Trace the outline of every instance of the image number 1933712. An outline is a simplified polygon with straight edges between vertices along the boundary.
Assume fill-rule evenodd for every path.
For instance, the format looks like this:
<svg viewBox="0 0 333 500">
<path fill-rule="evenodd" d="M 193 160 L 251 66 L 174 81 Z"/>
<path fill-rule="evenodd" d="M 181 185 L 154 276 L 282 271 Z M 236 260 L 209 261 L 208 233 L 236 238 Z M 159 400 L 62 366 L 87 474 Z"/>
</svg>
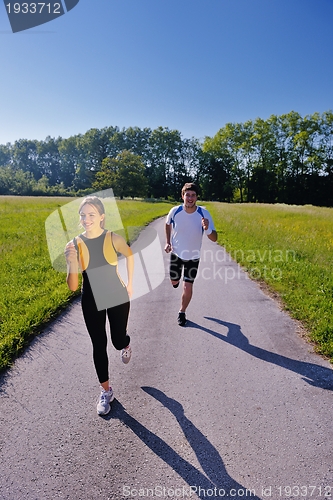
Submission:
<svg viewBox="0 0 333 500">
<path fill-rule="evenodd" d="M 3 0 L 13 33 L 23 31 L 46 23 L 54 20 L 73 9 L 79 2 L 79 0 L 55 0 L 43 2 L 19 0 Z"/>
</svg>

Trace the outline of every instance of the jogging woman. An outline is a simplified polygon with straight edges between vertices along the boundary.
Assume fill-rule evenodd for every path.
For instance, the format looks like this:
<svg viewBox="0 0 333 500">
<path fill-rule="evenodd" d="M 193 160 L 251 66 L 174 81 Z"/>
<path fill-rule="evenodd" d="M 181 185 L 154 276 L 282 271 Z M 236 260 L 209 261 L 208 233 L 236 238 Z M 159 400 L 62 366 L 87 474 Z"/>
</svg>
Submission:
<svg viewBox="0 0 333 500">
<path fill-rule="evenodd" d="M 127 334 L 127 326 L 130 307 L 129 299 L 132 294 L 132 285 L 134 262 L 133 254 L 123 237 L 105 229 L 105 209 L 100 199 L 95 196 L 88 196 L 81 203 L 79 209 L 80 223 L 85 231 L 66 245 L 65 254 L 67 265 L 67 283 L 70 290 L 74 291 L 78 288 L 79 282 L 78 273 L 82 272 L 82 291 L 81 302 L 84 320 L 92 342 L 94 366 L 101 386 L 101 392 L 97 407 L 97 414 L 106 415 L 111 409 L 110 403 L 115 398 L 109 380 L 107 347 L 106 316 L 110 325 L 111 339 L 115 348 L 121 352 L 122 361 L 127 364 L 131 357 L 130 338 Z M 128 281 L 127 287 L 122 281 L 117 270 L 117 253 L 123 254 L 126 258 Z"/>
</svg>

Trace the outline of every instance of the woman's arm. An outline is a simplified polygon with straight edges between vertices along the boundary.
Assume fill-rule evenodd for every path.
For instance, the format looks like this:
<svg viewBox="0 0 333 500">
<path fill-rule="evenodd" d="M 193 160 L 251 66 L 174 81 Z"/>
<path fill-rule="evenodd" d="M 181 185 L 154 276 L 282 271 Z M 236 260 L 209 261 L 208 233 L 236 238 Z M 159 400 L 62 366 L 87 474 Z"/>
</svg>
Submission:
<svg viewBox="0 0 333 500">
<path fill-rule="evenodd" d="M 114 246 L 116 251 L 120 253 L 126 257 L 126 263 L 128 280 L 127 289 L 130 298 L 133 292 L 133 284 L 134 262 L 134 258 L 133 253 L 131 249 L 127 244 L 124 238 L 116 233 L 112 233 L 112 238 Z"/>
<path fill-rule="evenodd" d="M 68 286 L 71 291 L 76 291 L 78 287 L 79 283 L 78 275 L 79 269 L 78 265 L 77 252 L 73 241 L 70 241 L 65 248 L 65 254 L 67 265 L 67 276 L 66 281 Z"/>
</svg>

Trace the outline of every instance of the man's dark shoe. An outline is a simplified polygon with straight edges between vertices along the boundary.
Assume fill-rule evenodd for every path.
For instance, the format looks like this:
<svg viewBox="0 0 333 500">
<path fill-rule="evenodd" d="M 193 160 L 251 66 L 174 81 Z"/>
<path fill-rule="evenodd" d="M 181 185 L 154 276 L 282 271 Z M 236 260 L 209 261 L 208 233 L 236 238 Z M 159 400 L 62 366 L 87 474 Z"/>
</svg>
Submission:
<svg viewBox="0 0 333 500">
<path fill-rule="evenodd" d="M 179 312 L 178 317 L 178 325 L 181 326 L 185 326 L 187 319 L 186 321 L 186 316 L 184 312 Z"/>
</svg>

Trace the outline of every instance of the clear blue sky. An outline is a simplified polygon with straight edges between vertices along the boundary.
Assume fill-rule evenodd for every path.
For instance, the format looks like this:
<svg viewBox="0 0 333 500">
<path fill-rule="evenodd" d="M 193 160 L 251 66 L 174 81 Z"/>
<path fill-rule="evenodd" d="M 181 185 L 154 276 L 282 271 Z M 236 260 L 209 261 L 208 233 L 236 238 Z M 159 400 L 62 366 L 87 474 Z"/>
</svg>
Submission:
<svg viewBox="0 0 333 500">
<path fill-rule="evenodd" d="M 2 1 L 0 5 L 0 63 L 1 67 L 0 90 L 0 145 L 23 138 L 43 140 L 48 136 L 65 138 L 95 128 L 110 126 L 128 127 L 132 126 L 156 128 L 161 126 L 179 130 L 186 138 L 212 136 L 228 122 L 241 122 L 259 117 L 266 119 L 272 114 L 279 115 L 294 110 L 304 115 L 333 109 L 333 0 L 81 0 L 76 7 L 56 20 L 30 30 L 13 34 Z"/>
</svg>

